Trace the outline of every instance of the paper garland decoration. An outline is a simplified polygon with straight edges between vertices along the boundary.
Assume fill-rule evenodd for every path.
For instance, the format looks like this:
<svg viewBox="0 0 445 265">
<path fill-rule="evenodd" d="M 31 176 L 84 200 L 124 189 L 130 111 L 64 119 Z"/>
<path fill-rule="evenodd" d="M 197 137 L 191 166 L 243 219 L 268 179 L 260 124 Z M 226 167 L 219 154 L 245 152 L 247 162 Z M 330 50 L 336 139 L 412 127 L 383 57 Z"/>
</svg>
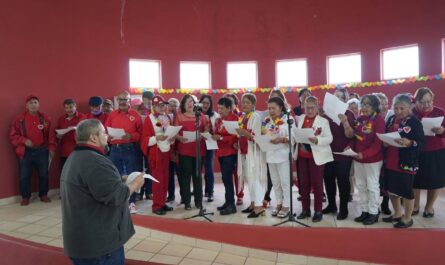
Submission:
<svg viewBox="0 0 445 265">
<path fill-rule="evenodd" d="M 359 82 L 340 84 L 328 84 L 303 87 L 284 87 L 262 88 L 251 88 L 229 89 L 225 88 L 221 89 L 190 89 L 186 88 L 174 89 L 159 88 L 161 89 L 143 88 L 130 88 L 130 92 L 133 94 L 141 94 L 146 91 L 151 91 L 160 94 L 170 94 L 174 93 L 181 94 L 219 94 L 232 93 L 236 94 L 249 92 L 256 93 L 269 93 L 270 91 L 279 89 L 283 92 L 297 92 L 303 88 L 307 88 L 312 91 L 319 90 L 326 90 L 340 88 L 353 88 L 376 87 L 389 85 L 389 86 L 402 84 L 428 81 L 435 80 L 445 80 L 445 73 L 440 74 L 429 75 L 414 77 L 380 81 L 372 82 Z"/>
</svg>

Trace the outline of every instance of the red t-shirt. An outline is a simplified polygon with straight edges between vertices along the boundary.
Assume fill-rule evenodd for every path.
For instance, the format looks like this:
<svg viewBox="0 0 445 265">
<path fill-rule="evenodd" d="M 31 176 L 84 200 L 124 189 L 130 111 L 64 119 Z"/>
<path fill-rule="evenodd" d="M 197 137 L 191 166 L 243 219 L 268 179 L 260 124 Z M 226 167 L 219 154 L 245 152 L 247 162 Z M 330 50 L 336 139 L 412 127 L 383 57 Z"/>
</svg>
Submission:
<svg viewBox="0 0 445 265">
<path fill-rule="evenodd" d="M 108 118 L 105 124 L 105 128 L 110 127 L 118 129 L 119 128 L 124 129 L 125 132 L 131 134 L 131 139 L 129 140 L 115 139 L 117 140 L 111 140 L 111 144 L 122 144 L 126 143 L 139 142 L 140 137 L 142 132 L 142 121 L 141 117 L 138 112 L 130 108 L 129 108 L 127 112 L 124 112 L 118 109 L 110 113 Z"/>
<path fill-rule="evenodd" d="M 226 117 L 222 118 L 218 118 L 215 123 L 215 134 L 220 135 L 222 136 L 222 140 L 217 140 L 218 148 L 215 154 L 219 157 L 223 157 L 235 154 L 237 154 L 237 149 L 235 149 L 234 144 L 237 142 L 238 138 L 236 135 L 229 134 L 226 130 L 223 125 L 223 120 L 228 121 L 238 121 L 238 116 L 237 116 L 233 113 L 229 113 Z"/>
<path fill-rule="evenodd" d="M 60 156 L 64 158 L 68 157 L 74 149 L 76 145 L 75 132 L 75 130 L 73 130 L 69 132 L 63 135 L 64 136 L 60 139 L 59 146 Z M 56 129 L 65 129 L 69 127 L 73 127 L 77 126 L 80 121 L 86 119 L 86 115 L 82 114 L 83 113 L 76 112 L 74 116 L 70 119 L 69 120 L 66 114 L 60 117 L 58 121 L 58 124 Z"/>
</svg>

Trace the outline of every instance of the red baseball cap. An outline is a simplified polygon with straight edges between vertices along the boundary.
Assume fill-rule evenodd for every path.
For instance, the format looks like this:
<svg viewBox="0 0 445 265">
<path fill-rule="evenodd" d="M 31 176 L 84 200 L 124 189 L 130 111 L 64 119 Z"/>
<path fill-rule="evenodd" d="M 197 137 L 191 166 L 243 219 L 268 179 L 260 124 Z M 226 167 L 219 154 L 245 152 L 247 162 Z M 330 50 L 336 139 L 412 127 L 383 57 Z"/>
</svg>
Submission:
<svg viewBox="0 0 445 265">
<path fill-rule="evenodd" d="M 39 101 L 39 98 L 37 96 L 33 95 L 30 95 L 26 97 L 26 101 L 24 102 L 28 103 L 30 100 L 35 99 L 38 101 Z"/>
<path fill-rule="evenodd" d="M 164 100 L 165 99 L 161 96 L 157 95 L 158 96 L 154 96 L 152 99 L 152 104 L 155 105 L 162 103 L 167 104 L 168 104 L 168 101 Z"/>
</svg>

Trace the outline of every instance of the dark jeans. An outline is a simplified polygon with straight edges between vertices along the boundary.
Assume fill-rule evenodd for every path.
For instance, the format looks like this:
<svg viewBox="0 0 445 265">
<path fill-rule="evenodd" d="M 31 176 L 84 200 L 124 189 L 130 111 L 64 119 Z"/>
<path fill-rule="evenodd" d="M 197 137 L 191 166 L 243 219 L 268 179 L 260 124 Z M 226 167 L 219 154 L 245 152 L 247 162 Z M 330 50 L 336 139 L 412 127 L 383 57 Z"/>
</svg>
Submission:
<svg viewBox="0 0 445 265">
<path fill-rule="evenodd" d="M 144 184 L 141 188 L 140 194 L 139 195 L 141 198 L 142 199 L 144 195 L 144 193 L 147 199 L 150 194 L 152 194 L 152 180 L 147 178 L 145 179 L 144 180 Z M 144 163 L 146 168 L 145 173 L 150 174 L 151 174 L 151 172 L 147 157 L 145 155 L 144 158 Z"/>
<path fill-rule="evenodd" d="M 328 206 L 337 208 L 336 201 L 336 191 L 338 186 L 340 201 L 340 212 L 348 212 L 348 204 L 350 192 L 350 177 L 349 175 L 352 162 L 351 160 L 338 160 L 330 162 L 325 165 L 324 174 L 325 187 L 327 195 L 328 201 Z"/>
<path fill-rule="evenodd" d="M 168 199 L 175 199 L 175 172 L 178 177 L 178 181 L 179 180 L 179 176 L 178 167 L 176 163 L 172 161 L 170 161 L 169 164 L 169 174 L 168 193 Z M 182 195 L 181 193 L 181 197 L 182 199 Z"/>
<path fill-rule="evenodd" d="M 36 167 L 38 172 L 39 180 L 39 196 L 46 196 L 48 192 L 48 174 L 49 152 L 47 148 L 34 149 L 26 148 L 25 153 L 23 159 L 19 159 L 20 191 L 22 198 L 31 198 L 31 179 L 34 167 Z"/>
<path fill-rule="evenodd" d="M 234 198 L 235 196 L 233 178 L 233 171 L 237 161 L 237 155 L 235 154 L 236 155 L 231 155 L 218 158 L 220 165 L 221 172 L 222 176 L 222 180 L 224 184 L 225 190 L 225 205 L 229 206 L 233 205 L 234 207 L 235 203 L 235 199 Z"/>
<path fill-rule="evenodd" d="M 124 265 L 125 263 L 125 256 L 124 249 L 125 248 L 121 247 L 120 248 L 108 254 L 106 254 L 100 257 L 87 259 L 83 259 L 71 258 L 72 261 L 74 265 Z"/>
<path fill-rule="evenodd" d="M 130 174 L 135 171 L 142 171 L 142 153 L 140 150 L 138 145 L 134 144 L 135 145 L 131 145 L 122 147 L 118 147 L 114 145 L 111 146 L 110 154 L 109 158 L 114 164 L 118 170 L 121 176 Z M 136 193 L 133 193 L 130 197 L 129 202 L 134 203 L 135 201 Z"/>
<path fill-rule="evenodd" d="M 197 175 L 196 168 L 196 158 L 187 156 L 179 155 L 179 169 L 180 175 L 179 179 L 180 185 L 180 190 L 182 198 L 184 204 L 190 204 L 191 198 L 190 181 L 193 180 L 194 200 L 196 207 L 200 206 L 202 201 L 202 181 L 200 171 Z M 201 167 L 201 161 L 199 161 L 199 165 L 198 169 L 202 168 Z"/>
<path fill-rule="evenodd" d="M 209 194 L 213 194 L 214 192 L 214 156 L 215 150 L 207 150 L 206 153 L 205 161 L 204 165 L 205 169 L 205 177 L 204 175 L 205 183 L 205 193 Z"/>
</svg>

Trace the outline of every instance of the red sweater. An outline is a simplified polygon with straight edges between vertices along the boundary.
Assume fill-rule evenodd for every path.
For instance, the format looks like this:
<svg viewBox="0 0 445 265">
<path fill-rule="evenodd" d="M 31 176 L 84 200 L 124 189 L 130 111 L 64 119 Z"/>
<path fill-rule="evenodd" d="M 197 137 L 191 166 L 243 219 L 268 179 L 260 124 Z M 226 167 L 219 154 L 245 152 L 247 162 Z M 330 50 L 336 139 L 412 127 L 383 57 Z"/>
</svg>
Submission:
<svg viewBox="0 0 445 265">
<path fill-rule="evenodd" d="M 223 120 L 228 121 L 238 121 L 238 116 L 237 116 L 233 113 L 229 113 L 226 117 L 217 119 L 215 123 L 215 134 L 220 135 L 222 136 L 222 140 L 217 140 L 218 148 L 215 154 L 219 157 L 223 157 L 235 154 L 237 154 L 237 149 L 235 149 L 234 144 L 238 141 L 238 137 L 235 135 L 229 134 L 226 130 L 223 125 Z"/>
<path fill-rule="evenodd" d="M 440 134 L 442 135 L 430 136 L 425 136 L 425 145 L 422 151 L 436 151 L 445 148 L 445 133 Z M 432 111 L 427 113 L 423 113 L 416 108 L 413 109 L 413 115 L 416 116 L 421 122 L 421 119 L 426 117 L 430 118 L 439 117 L 445 116 L 444 110 L 443 109 L 438 107 L 434 107 Z M 442 127 L 445 127 L 445 118 L 442 123 Z"/>
<path fill-rule="evenodd" d="M 355 126 L 354 133 L 358 136 L 353 136 L 355 137 L 352 148 L 356 153 L 362 153 L 363 157 L 364 158 L 360 160 L 356 159 L 355 160 L 361 163 L 372 163 L 384 160 L 383 159 L 383 146 L 381 140 L 377 137 L 376 132 L 381 134 L 385 133 L 385 123 L 382 117 L 377 114 L 372 124 L 371 128 L 366 128 L 366 124 L 371 120 L 371 116 L 365 116 L 363 115 L 358 118 Z"/>
</svg>

